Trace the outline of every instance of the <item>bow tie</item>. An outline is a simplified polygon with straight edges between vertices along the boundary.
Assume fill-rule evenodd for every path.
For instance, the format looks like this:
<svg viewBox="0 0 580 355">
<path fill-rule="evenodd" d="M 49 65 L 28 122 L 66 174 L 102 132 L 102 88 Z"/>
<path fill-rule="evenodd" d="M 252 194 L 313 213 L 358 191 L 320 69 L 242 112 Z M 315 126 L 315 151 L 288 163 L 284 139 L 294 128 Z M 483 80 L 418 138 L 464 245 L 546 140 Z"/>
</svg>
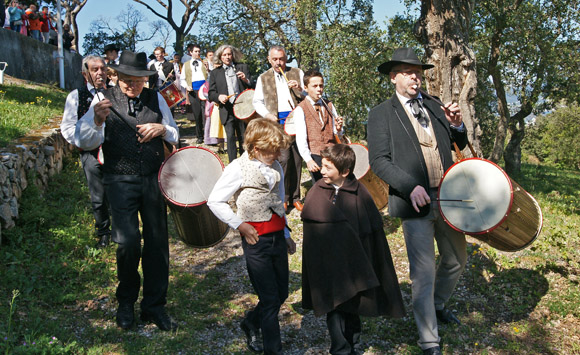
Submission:
<svg viewBox="0 0 580 355">
<path fill-rule="evenodd" d="M 128 112 L 131 116 L 135 116 L 137 112 L 141 110 L 142 106 L 140 101 L 139 98 L 135 97 L 136 98 L 129 98 L 128 103 Z"/>
</svg>

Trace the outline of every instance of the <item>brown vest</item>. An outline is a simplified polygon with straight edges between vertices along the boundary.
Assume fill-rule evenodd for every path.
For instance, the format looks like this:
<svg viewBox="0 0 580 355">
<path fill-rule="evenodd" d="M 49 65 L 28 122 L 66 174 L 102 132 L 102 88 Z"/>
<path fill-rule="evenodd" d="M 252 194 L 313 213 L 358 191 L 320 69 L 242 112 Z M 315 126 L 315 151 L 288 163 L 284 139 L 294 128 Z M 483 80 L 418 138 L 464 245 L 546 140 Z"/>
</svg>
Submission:
<svg viewBox="0 0 580 355">
<path fill-rule="evenodd" d="M 307 140 L 310 152 L 313 154 L 319 155 L 322 150 L 327 147 L 335 144 L 331 113 L 326 109 L 322 110 L 322 122 L 321 122 L 318 114 L 309 100 L 304 100 L 298 105 L 303 109 L 307 132 Z M 332 104 L 328 103 L 329 108 L 332 109 Z"/>
<path fill-rule="evenodd" d="M 422 152 L 427 168 L 429 180 L 429 187 L 434 189 L 438 187 L 443 176 L 443 169 L 441 159 L 437 142 L 432 125 L 432 119 L 428 119 L 428 127 L 432 135 L 429 135 L 414 116 L 406 109 L 405 105 L 402 101 L 401 103 L 404 107 L 410 121 L 411 121 L 421 147 Z"/>
<path fill-rule="evenodd" d="M 265 105 L 269 112 L 277 117 L 278 111 L 278 100 L 276 87 L 275 76 L 273 68 L 271 68 L 261 75 L 261 79 L 263 87 L 263 92 Z M 284 73 L 289 80 L 295 80 L 300 84 L 300 70 L 296 68 L 286 67 L 287 71 Z M 293 107 L 296 107 L 298 103 L 296 97 L 302 98 L 302 90 L 293 88 L 291 91 L 291 95 Z"/>
</svg>

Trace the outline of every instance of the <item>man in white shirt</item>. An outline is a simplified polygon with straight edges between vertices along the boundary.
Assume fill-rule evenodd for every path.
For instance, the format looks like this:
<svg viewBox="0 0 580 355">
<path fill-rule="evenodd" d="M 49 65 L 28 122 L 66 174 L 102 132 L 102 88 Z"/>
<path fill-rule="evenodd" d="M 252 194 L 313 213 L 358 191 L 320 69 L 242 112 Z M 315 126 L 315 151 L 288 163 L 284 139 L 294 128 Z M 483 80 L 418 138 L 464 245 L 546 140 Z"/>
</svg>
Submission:
<svg viewBox="0 0 580 355">
<path fill-rule="evenodd" d="M 150 88 L 160 90 L 164 83 L 175 79 L 174 69 L 172 63 L 166 61 L 165 57 L 166 53 L 163 47 L 156 47 L 154 51 L 155 61 L 151 64 L 150 69 L 157 73 L 150 76 Z"/>
<path fill-rule="evenodd" d="M 205 105 L 201 101 L 198 95 L 198 92 L 205 82 L 207 78 L 208 74 L 207 70 L 200 58 L 201 49 L 199 45 L 194 44 L 190 53 L 192 58 L 184 64 L 182 68 L 183 72 L 180 79 L 181 83 L 181 86 L 187 90 L 186 101 L 186 105 L 191 105 L 191 112 L 189 118 L 190 121 L 195 121 L 197 142 L 199 144 L 203 143 L 204 135 L 204 117 L 203 113 Z"/>
<path fill-rule="evenodd" d="M 298 104 L 304 98 L 303 91 L 303 70 L 286 66 L 287 58 L 285 50 L 282 46 L 274 46 L 270 48 L 268 58 L 271 68 L 260 76 L 257 81 L 253 101 L 253 105 L 257 113 L 261 116 L 278 122 L 283 125 L 287 116 Z M 300 199 L 300 180 L 302 159 L 294 142 L 291 147 L 283 151 L 279 161 L 283 167 L 285 178 L 285 189 L 286 195 L 284 200 L 286 207 L 293 206 L 301 212 L 303 205 Z"/>
<path fill-rule="evenodd" d="M 138 299 L 141 281 L 138 269 L 141 263 L 143 274 L 143 298 L 141 302 L 141 321 L 153 321 L 162 331 L 175 330 L 178 325 L 167 314 L 165 308 L 169 279 L 169 253 L 167 223 L 167 209 L 157 181 L 158 172 L 164 159 L 164 141 L 175 145 L 179 140 L 178 129 L 167 104 L 160 94 L 143 86 L 151 72 L 146 68 L 147 60 L 146 54 L 123 51 L 118 65 L 111 65 L 119 74 L 118 85 L 97 96 L 84 116 L 78 121 L 75 133 L 75 143 L 83 149 L 90 150 L 102 145 L 104 158 L 103 179 L 113 217 L 113 241 L 117 243 L 117 271 L 119 282 L 116 293 L 119 304 L 116 317 L 117 325 L 123 329 L 130 329 L 134 323 L 134 304 Z M 142 233 L 140 227 L 139 214 L 142 222 Z"/>
<path fill-rule="evenodd" d="M 82 74 L 85 78 L 86 84 L 79 88 L 72 91 L 67 97 L 62 121 L 60 126 L 61 133 L 67 142 L 74 145 L 75 128 L 78 121 L 87 111 L 97 91 L 105 88 L 106 74 L 106 66 L 104 61 L 101 57 L 95 56 L 85 56 L 82 62 Z M 99 147 L 91 150 L 80 150 L 80 157 L 82 165 L 87 181 L 95 223 L 95 227 L 99 240 L 96 245 L 97 248 L 105 248 L 110 242 L 111 237 L 109 207 L 102 180 L 103 176 L 101 163 L 98 161 Z"/>
</svg>

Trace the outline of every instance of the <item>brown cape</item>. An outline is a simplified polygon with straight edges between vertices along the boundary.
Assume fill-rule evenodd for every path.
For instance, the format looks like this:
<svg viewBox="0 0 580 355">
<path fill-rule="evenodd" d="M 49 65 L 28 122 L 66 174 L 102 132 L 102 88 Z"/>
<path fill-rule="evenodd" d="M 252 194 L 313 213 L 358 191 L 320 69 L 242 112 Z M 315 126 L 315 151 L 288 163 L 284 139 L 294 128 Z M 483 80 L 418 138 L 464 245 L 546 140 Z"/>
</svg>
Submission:
<svg viewBox="0 0 580 355">
<path fill-rule="evenodd" d="M 325 314 L 335 309 L 364 316 L 388 315 L 394 317 L 402 317 L 405 313 L 404 306 L 387 241 L 384 232 L 382 219 L 367 189 L 351 175 L 340 189 L 334 205 L 332 201 L 336 189 L 320 179 L 308 193 L 302 213 L 304 228 L 302 279 L 302 308 L 313 309 L 316 316 Z"/>
</svg>

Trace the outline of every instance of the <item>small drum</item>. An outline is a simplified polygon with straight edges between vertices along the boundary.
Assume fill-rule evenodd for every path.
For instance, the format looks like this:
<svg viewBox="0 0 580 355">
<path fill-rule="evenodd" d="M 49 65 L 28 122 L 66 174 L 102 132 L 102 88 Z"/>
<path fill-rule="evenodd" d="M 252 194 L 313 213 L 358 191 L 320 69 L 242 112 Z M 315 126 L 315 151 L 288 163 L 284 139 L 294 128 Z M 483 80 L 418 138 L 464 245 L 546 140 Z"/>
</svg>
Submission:
<svg viewBox="0 0 580 355">
<path fill-rule="evenodd" d="M 159 92 L 163 97 L 167 103 L 170 109 L 177 105 L 185 101 L 185 98 L 182 93 L 174 82 L 167 82 L 160 88 Z"/>
<path fill-rule="evenodd" d="M 368 153 L 368 149 L 363 145 L 356 143 L 348 144 L 354 151 L 356 158 L 354 173 L 355 177 L 365 186 L 370 193 L 374 201 L 377 208 L 381 210 L 388 206 L 388 191 L 389 187 L 388 184 L 374 174 L 370 168 Z"/>
<path fill-rule="evenodd" d="M 209 150 L 199 147 L 190 146 L 177 150 L 166 159 L 160 169 L 158 180 L 161 191 L 167 201 L 180 238 L 188 245 L 199 248 L 206 248 L 217 244 L 224 238 L 228 231 L 229 227 L 214 216 L 207 204 L 207 199 L 217 181 L 223 172 L 224 166 L 219 157 Z"/>
<path fill-rule="evenodd" d="M 198 96 L 201 101 L 207 101 L 208 99 L 209 86 L 209 82 L 207 80 L 198 91 Z"/>
<path fill-rule="evenodd" d="M 252 103 L 254 95 L 254 89 L 246 89 L 236 97 L 233 106 L 233 112 L 235 117 L 241 120 L 248 121 L 254 118 L 258 117 Z"/>
<path fill-rule="evenodd" d="M 446 222 L 453 228 L 463 233 L 468 234 L 484 242 L 497 249 L 505 251 L 517 251 L 530 245 L 538 236 L 542 227 L 542 212 L 536 200 L 519 185 L 508 177 L 506 173 L 497 165 L 489 161 L 479 158 L 469 158 L 456 163 L 447 170 L 441 182 L 438 193 L 440 212 Z"/>
<path fill-rule="evenodd" d="M 294 122 L 294 111 L 296 110 L 292 110 L 285 119 L 284 126 L 284 130 L 287 134 L 291 136 L 295 136 L 296 134 L 296 130 Z"/>
</svg>

